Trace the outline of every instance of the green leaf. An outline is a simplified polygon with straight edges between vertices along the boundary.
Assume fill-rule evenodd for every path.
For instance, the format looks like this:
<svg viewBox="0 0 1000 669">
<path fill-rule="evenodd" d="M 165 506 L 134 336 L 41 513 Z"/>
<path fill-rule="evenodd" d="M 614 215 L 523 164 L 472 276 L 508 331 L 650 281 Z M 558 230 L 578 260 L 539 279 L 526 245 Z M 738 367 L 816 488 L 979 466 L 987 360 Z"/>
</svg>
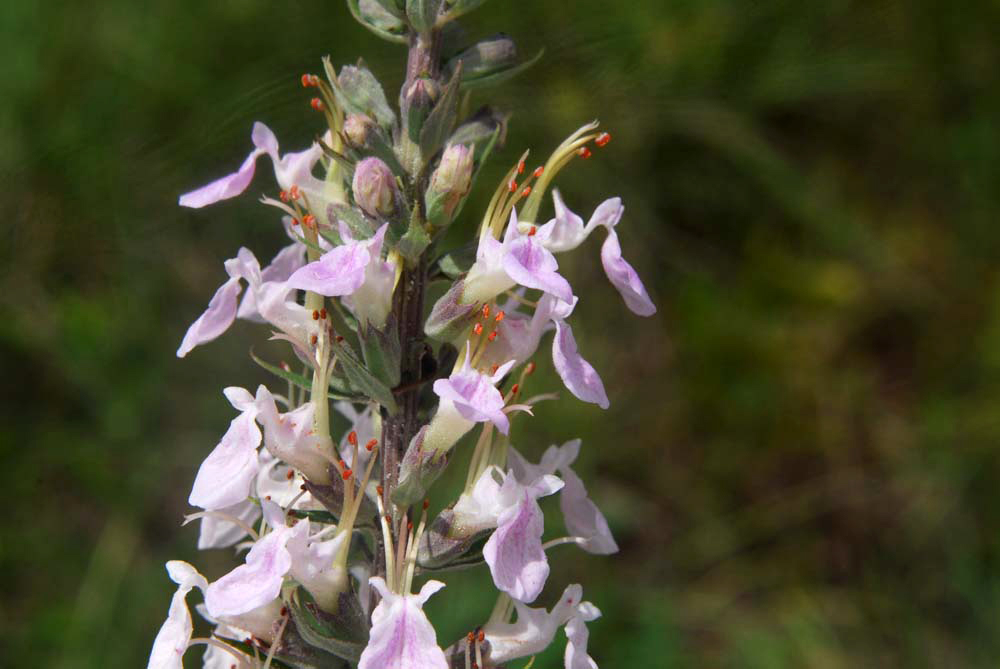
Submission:
<svg viewBox="0 0 1000 669">
<path fill-rule="evenodd" d="M 410 222 L 406 231 L 396 244 L 396 249 L 404 258 L 408 263 L 415 264 L 426 249 L 430 244 L 432 240 L 420 222 L 418 216 L 411 216 Z M 416 207 L 413 212 L 416 214 L 418 210 Z"/>
<path fill-rule="evenodd" d="M 391 390 L 386 384 L 371 373 L 359 358 L 347 341 L 343 339 L 336 348 L 337 361 L 341 366 L 350 385 L 356 390 L 372 400 L 382 405 L 390 414 L 394 414 L 399 410 Z"/>
<path fill-rule="evenodd" d="M 312 391 L 312 379 L 269 363 L 257 356 L 251 347 L 250 356 L 253 361 L 266 370 L 300 388 Z M 350 392 L 340 379 L 332 375 L 330 387 L 334 390 L 328 394 L 331 399 L 356 402 L 365 400 L 356 394 Z"/>
<path fill-rule="evenodd" d="M 362 352 L 367 368 L 374 376 L 391 388 L 399 384 L 400 376 L 401 348 L 395 320 L 391 316 L 382 329 L 377 329 L 366 323 L 359 331 L 359 340 L 361 344 Z"/>
</svg>

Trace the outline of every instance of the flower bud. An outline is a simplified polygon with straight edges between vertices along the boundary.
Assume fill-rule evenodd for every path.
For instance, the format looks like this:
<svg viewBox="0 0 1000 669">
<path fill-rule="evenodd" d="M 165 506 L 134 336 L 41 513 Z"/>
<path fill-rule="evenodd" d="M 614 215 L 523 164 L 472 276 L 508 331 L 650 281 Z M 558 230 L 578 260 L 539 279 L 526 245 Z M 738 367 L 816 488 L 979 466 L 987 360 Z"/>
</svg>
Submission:
<svg viewBox="0 0 1000 669">
<path fill-rule="evenodd" d="M 387 218 L 396 211 L 396 202 L 397 192 L 395 178 L 388 166 L 381 159 L 370 157 L 361 161 L 356 167 L 352 185 L 355 201 L 368 214 L 377 218 Z"/>
<path fill-rule="evenodd" d="M 432 175 L 425 200 L 429 220 L 436 225 L 444 225 L 451 219 L 457 206 L 470 189 L 474 154 L 471 147 L 461 144 L 453 144 L 444 151 L 438 166 Z"/>
<path fill-rule="evenodd" d="M 366 147 L 375 124 L 373 120 L 364 114 L 351 114 L 346 117 L 344 124 L 343 132 L 347 141 L 353 148 L 360 149 Z"/>
<path fill-rule="evenodd" d="M 517 64 L 517 51 L 515 43 L 508 35 L 499 34 L 476 43 L 447 62 L 446 69 L 452 73 L 460 60 L 462 64 L 462 81 L 475 79 L 511 69 Z"/>
</svg>

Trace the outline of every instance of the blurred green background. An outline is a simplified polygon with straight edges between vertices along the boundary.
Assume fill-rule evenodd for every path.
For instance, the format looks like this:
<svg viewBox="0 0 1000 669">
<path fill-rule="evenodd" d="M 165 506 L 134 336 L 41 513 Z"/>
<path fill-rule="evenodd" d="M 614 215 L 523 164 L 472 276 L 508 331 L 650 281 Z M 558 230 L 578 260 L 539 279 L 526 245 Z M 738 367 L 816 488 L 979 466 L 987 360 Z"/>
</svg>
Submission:
<svg viewBox="0 0 1000 669">
<path fill-rule="evenodd" d="M 541 64 L 489 95 L 513 113 L 508 144 L 480 186 L 479 199 L 526 146 L 541 158 L 571 130 L 599 116 L 614 142 L 558 180 L 569 204 L 584 213 L 612 193 L 626 200 L 621 243 L 661 309 L 652 319 L 633 318 L 596 266 L 599 240 L 562 262 L 581 299 L 573 321 L 581 349 L 603 375 L 613 406 L 607 411 L 566 398 L 515 424 L 514 441 L 536 458 L 547 444 L 583 436 L 582 476 L 611 522 L 623 551 L 610 559 L 557 548 L 545 603 L 575 580 L 606 615 L 591 627 L 591 653 L 602 667 L 995 667 L 1000 650 L 1000 213 L 1000 5 L 973 0 L 581 1 L 489 3 L 466 22 L 471 37 L 509 31 L 527 54 L 546 48 Z M 142 667 L 173 592 L 162 565 L 169 558 L 189 559 L 214 578 L 233 565 L 227 553 L 196 555 L 196 528 L 179 526 L 194 473 L 232 416 L 220 389 L 267 380 L 245 356 L 264 331 L 246 325 L 178 362 L 174 348 L 224 276 L 220 264 L 242 244 L 268 259 L 282 241 L 274 216 L 247 197 L 198 212 L 178 209 L 176 195 L 234 169 L 247 153 L 252 120 L 268 122 L 288 149 L 307 144 L 319 125 L 297 80 L 326 54 L 342 65 L 363 56 L 391 90 L 401 83 L 401 51 L 357 27 L 338 0 L 105 0 L 101 2 L 6 0 L 0 10 L 0 400 L 5 518 L 0 536 L 0 666 Z M 484 618 L 492 605 L 485 568 L 458 577 L 427 607 L 444 645 Z M 541 354 L 538 392 L 558 387 L 547 356 Z M 562 633 L 536 667 L 561 667 Z M 265 163 L 250 193 L 272 188 Z"/>
</svg>

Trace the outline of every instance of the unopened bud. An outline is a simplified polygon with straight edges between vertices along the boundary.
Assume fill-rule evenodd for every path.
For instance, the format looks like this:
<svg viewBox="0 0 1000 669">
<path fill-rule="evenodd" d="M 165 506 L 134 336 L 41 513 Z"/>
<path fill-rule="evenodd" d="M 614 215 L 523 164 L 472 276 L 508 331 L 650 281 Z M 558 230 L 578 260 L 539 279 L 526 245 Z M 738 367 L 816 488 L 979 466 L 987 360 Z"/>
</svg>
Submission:
<svg viewBox="0 0 1000 669">
<path fill-rule="evenodd" d="M 462 80 L 472 80 L 490 75 L 510 69 L 517 64 L 517 50 L 514 41 L 508 36 L 504 34 L 498 34 L 477 43 L 450 59 L 446 67 L 450 71 L 454 71 L 460 60 L 462 64 Z"/>
<path fill-rule="evenodd" d="M 430 187 L 434 192 L 462 195 L 466 194 L 470 187 L 473 165 L 473 152 L 468 146 L 457 144 L 448 147 L 444 152 L 437 168 L 432 176 Z"/>
<path fill-rule="evenodd" d="M 348 143 L 353 147 L 357 149 L 364 148 L 375 125 L 374 121 L 366 115 L 360 114 L 351 114 L 346 117 L 343 128 L 344 135 Z"/>
<path fill-rule="evenodd" d="M 370 157 L 363 160 L 356 166 L 352 186 L 355 200 L 360 207 L 371 216 L 378 218 L 386 218 L 395 212 L 397 192 L 395 178 L 388 166 L 381 159 Z"/>
</svg>

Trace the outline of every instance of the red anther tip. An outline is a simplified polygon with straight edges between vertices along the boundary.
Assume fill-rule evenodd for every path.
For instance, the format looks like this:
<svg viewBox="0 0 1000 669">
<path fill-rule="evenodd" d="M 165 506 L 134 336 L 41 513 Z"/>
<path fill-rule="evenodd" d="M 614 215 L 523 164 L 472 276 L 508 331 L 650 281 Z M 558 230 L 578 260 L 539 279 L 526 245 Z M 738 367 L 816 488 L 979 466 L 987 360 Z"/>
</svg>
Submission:
<svg viewBox="0 0 1000 669">
<path fill-rule="evenodd" d="M 482 324 L 477 322 L 474 326 L 473 331 L 476 336 L 481 335 L 481 334 L 483 330 Z"/>
<path fill-rule="evenodd" d="M 426 499 L 423 500 L 422 507 L 426 511 L 429 507 L 429 499 L 424 498 Z"/>
<path fill-rule="evenodd" d="M 519 384 L 514 384 L 511 389 L 512 396 L 513 395 L 517 395 L 519 391 Z"/>
<path fill-rule="evenodd" d="M 353 473 L 351 469 L 346 469 L 342 474 L 342 476 L 345 481 L 350 479 L 353 475 Z"/>
<path fill-rule="evenodd" d="M 474 639 L 475 637 L 475 633 L 471 631 L 467 634 L 467 641 L 471 643 Z"/>
<path fill-rule="evenodd" d="M 312 312 L 312 316 L 313 320 L 319 320 L 320 316 L 319 311 L 315 310 Z"/>
<path fill-rule="evenodd" d="M 601 132 L 595 140 L 595 144 L 599 147 L 603 147 L 607 145 L 611 140 L 611 134 L 607 132 Z"/>
<path fill-rule="evenodd" d="M 289 198 L 289 194 L 285 191 L 283 190 L 279 192 L 279 197 L 282 202 L 288 202 Z"/>
<path fill-rule="evenodd" d="M 294 478 L 294 472 L 293 470 L 289 470 L 286 475 L 286 480 L 290 480 Z"/>
<path fill-rule="evenodd" d="M 530 237 L 535 235 L 537 231 L 537 229 L 535 226 L 531 226 L 527 234 Z"/>
<path fill-rule="evenodd" d="M 525 170 L 526 165 L 524 160 L 520 160 L 518 164 L 517 171 L 518 174 L 522 174 Z"/>
<path fill-rule="evenodd" d="M 481 644 L 485 639 L 485 634 L 483 630 L 480 630 L 478 634 L 478 640 Z"/>
<path fill-rule="evenodd" d="M 269 495 L 265 496 L 265 498 L 268 502 L 269 501 L 271 500 L 271 497 L 271 496 Z"/>
<path fill-rule="evenodd" d="M 514 179 L 511 179 L 511 180 L 508 185 L 509 192 L 512 193 L 516 192 L 518 185 Z"/>
<path fill-rule="evenodd" d="M 374 439 L 369 440 L 366 445 L 366 450 L 368 451 L 372 451 L 378 443 L 378 439 L 372 438 Z"/>
<path fill-rule="evenodd" d="M 534 170 L 533 175 L 536 178 L 538 178 L 543 174 L 544 170 L 544 166 L 539 166 Z"/>
<path fill-rule="evenodd" d="M 340 459 L 339 462 L 340 467 L 343 469 L 347 469 L 347 467 L 346 463 L 344 459 Z"/>
<path fill-rule="evenodd" d="M 379 485 L 376 487 L 377 493 L 380 497 L 383 494 L 384 490 L 383 486 L 381 485 Z"/>
<path fill-rule="evenodd" d="M 407 530 L 412 530 L 413 526 L 413 525 L 412 521 L 408 521 L 407 524 Z"/>
<path fill-rule="evenodd" d="M 289 191 L 289 197 L 294 200 L 299 198 L 300 194 L 297 185 L 292 185 Z"/>
<path fill-rule="evenodd" d="M 353 446 L 356 446 L 358 443 L 358 439 L 356 431 L 351 430 L 347 437 L 348 442 Z"/>
<path fill-rule="evenodd" d="M 495 364 L 491 366 L 491 374 L 495 374 L 497 371 L 499 367 L 499 365 Z"/>
<path fill-rule="evenodd" d="M 530 375 L 534 372 L 536 368 L 536 364 L 532 361 L 527 365 L 526 370 L 526 375 Z"/>
<path fill-rule="evenodd" d="M 322 308 L 319 313 L 321 319 L 325 319 L 328 317 L 328 313 L 326 309 Z"/>
<path fill-rule="evenodd" d="M 312 336 L 311 334 L 310 341 L 311 345 L 315 346 L 317 344 L 318 340 L 318 339 L 317 335 L 313 334 Z"/>
<path fill-rule="evenodd" d="M 282 606 L 279 612 L 280 617 L 281 616 L 285 616 L 289 613 L 287 607 Z"/>
<path fill-rule="evenodd" d="M 489 334 L 488 339 L 489 342 L 492 342 L 497 338 L 498 334 L 495 330 Z"/>
<path fill-rule="evenodd" d="M 310 76 L 307 74 L 302 74 L 301 77 L 301 83 L 304 88 L 309 87 L 311 84 Z"/>
<path fill-rule="evenodd" d="M 290 371 L 290 366 L 287 362 L 283 361 L 281 361 L 280 366 L 284 371 Z"/>
<path fill-rule="evenodd" d="M 306 485 L 304 483 L 300 485 L 300 489 L 301 491 L 305 491 L 308 489 Z"/>
<path fill-rule="evenodd" d="M 530 194 L 532 190 L 531 186 L 526 186 L 522 191 L 521 195 L 522 197 L 526 197 Z"/>
<path fill-rule="evenodd" d="M 299 224 L 299 220 L 296 218 L 292 218 L 291 224 L 294 226 L 300 225 Z"/>
<path fill-rule="evenodd" d="M 323 111 L 325 107 L 323 102 L 319 97 L 310 99 L 310 105 L 314 110 L 319 111 Z"/>
<path fill-rule="evenodd" d="M 494 319 L 496 323 L 499 323 L 503 321 L 505 317 L 505 312 L 501 310 L 496 315 Z"/>
<path fill-rule="evenodd" d="M 345 337 L 337 335 L 335 339 L 336 342 L 339 343 L 343 342 L 344 338 Z"/>
<path fill-rule="evenodd" d="M 391 523 L 392 519 L 390 515 L 386 513 L 384 517 L 386 521 L 387 522 Z"/>
<path fill-rule="evenodd" d="M 484 319 L 489 317 L 490 311 L 490 306 L 488 303 L 483 305 L 482 312 L 482 316 Z"/>
<path fill-rule="evenodd" d="M 592 155 L 592 151 L 587 147 L 581 147 L 576 153 L 583 159 L 589 159 Z"/>
</svg>

